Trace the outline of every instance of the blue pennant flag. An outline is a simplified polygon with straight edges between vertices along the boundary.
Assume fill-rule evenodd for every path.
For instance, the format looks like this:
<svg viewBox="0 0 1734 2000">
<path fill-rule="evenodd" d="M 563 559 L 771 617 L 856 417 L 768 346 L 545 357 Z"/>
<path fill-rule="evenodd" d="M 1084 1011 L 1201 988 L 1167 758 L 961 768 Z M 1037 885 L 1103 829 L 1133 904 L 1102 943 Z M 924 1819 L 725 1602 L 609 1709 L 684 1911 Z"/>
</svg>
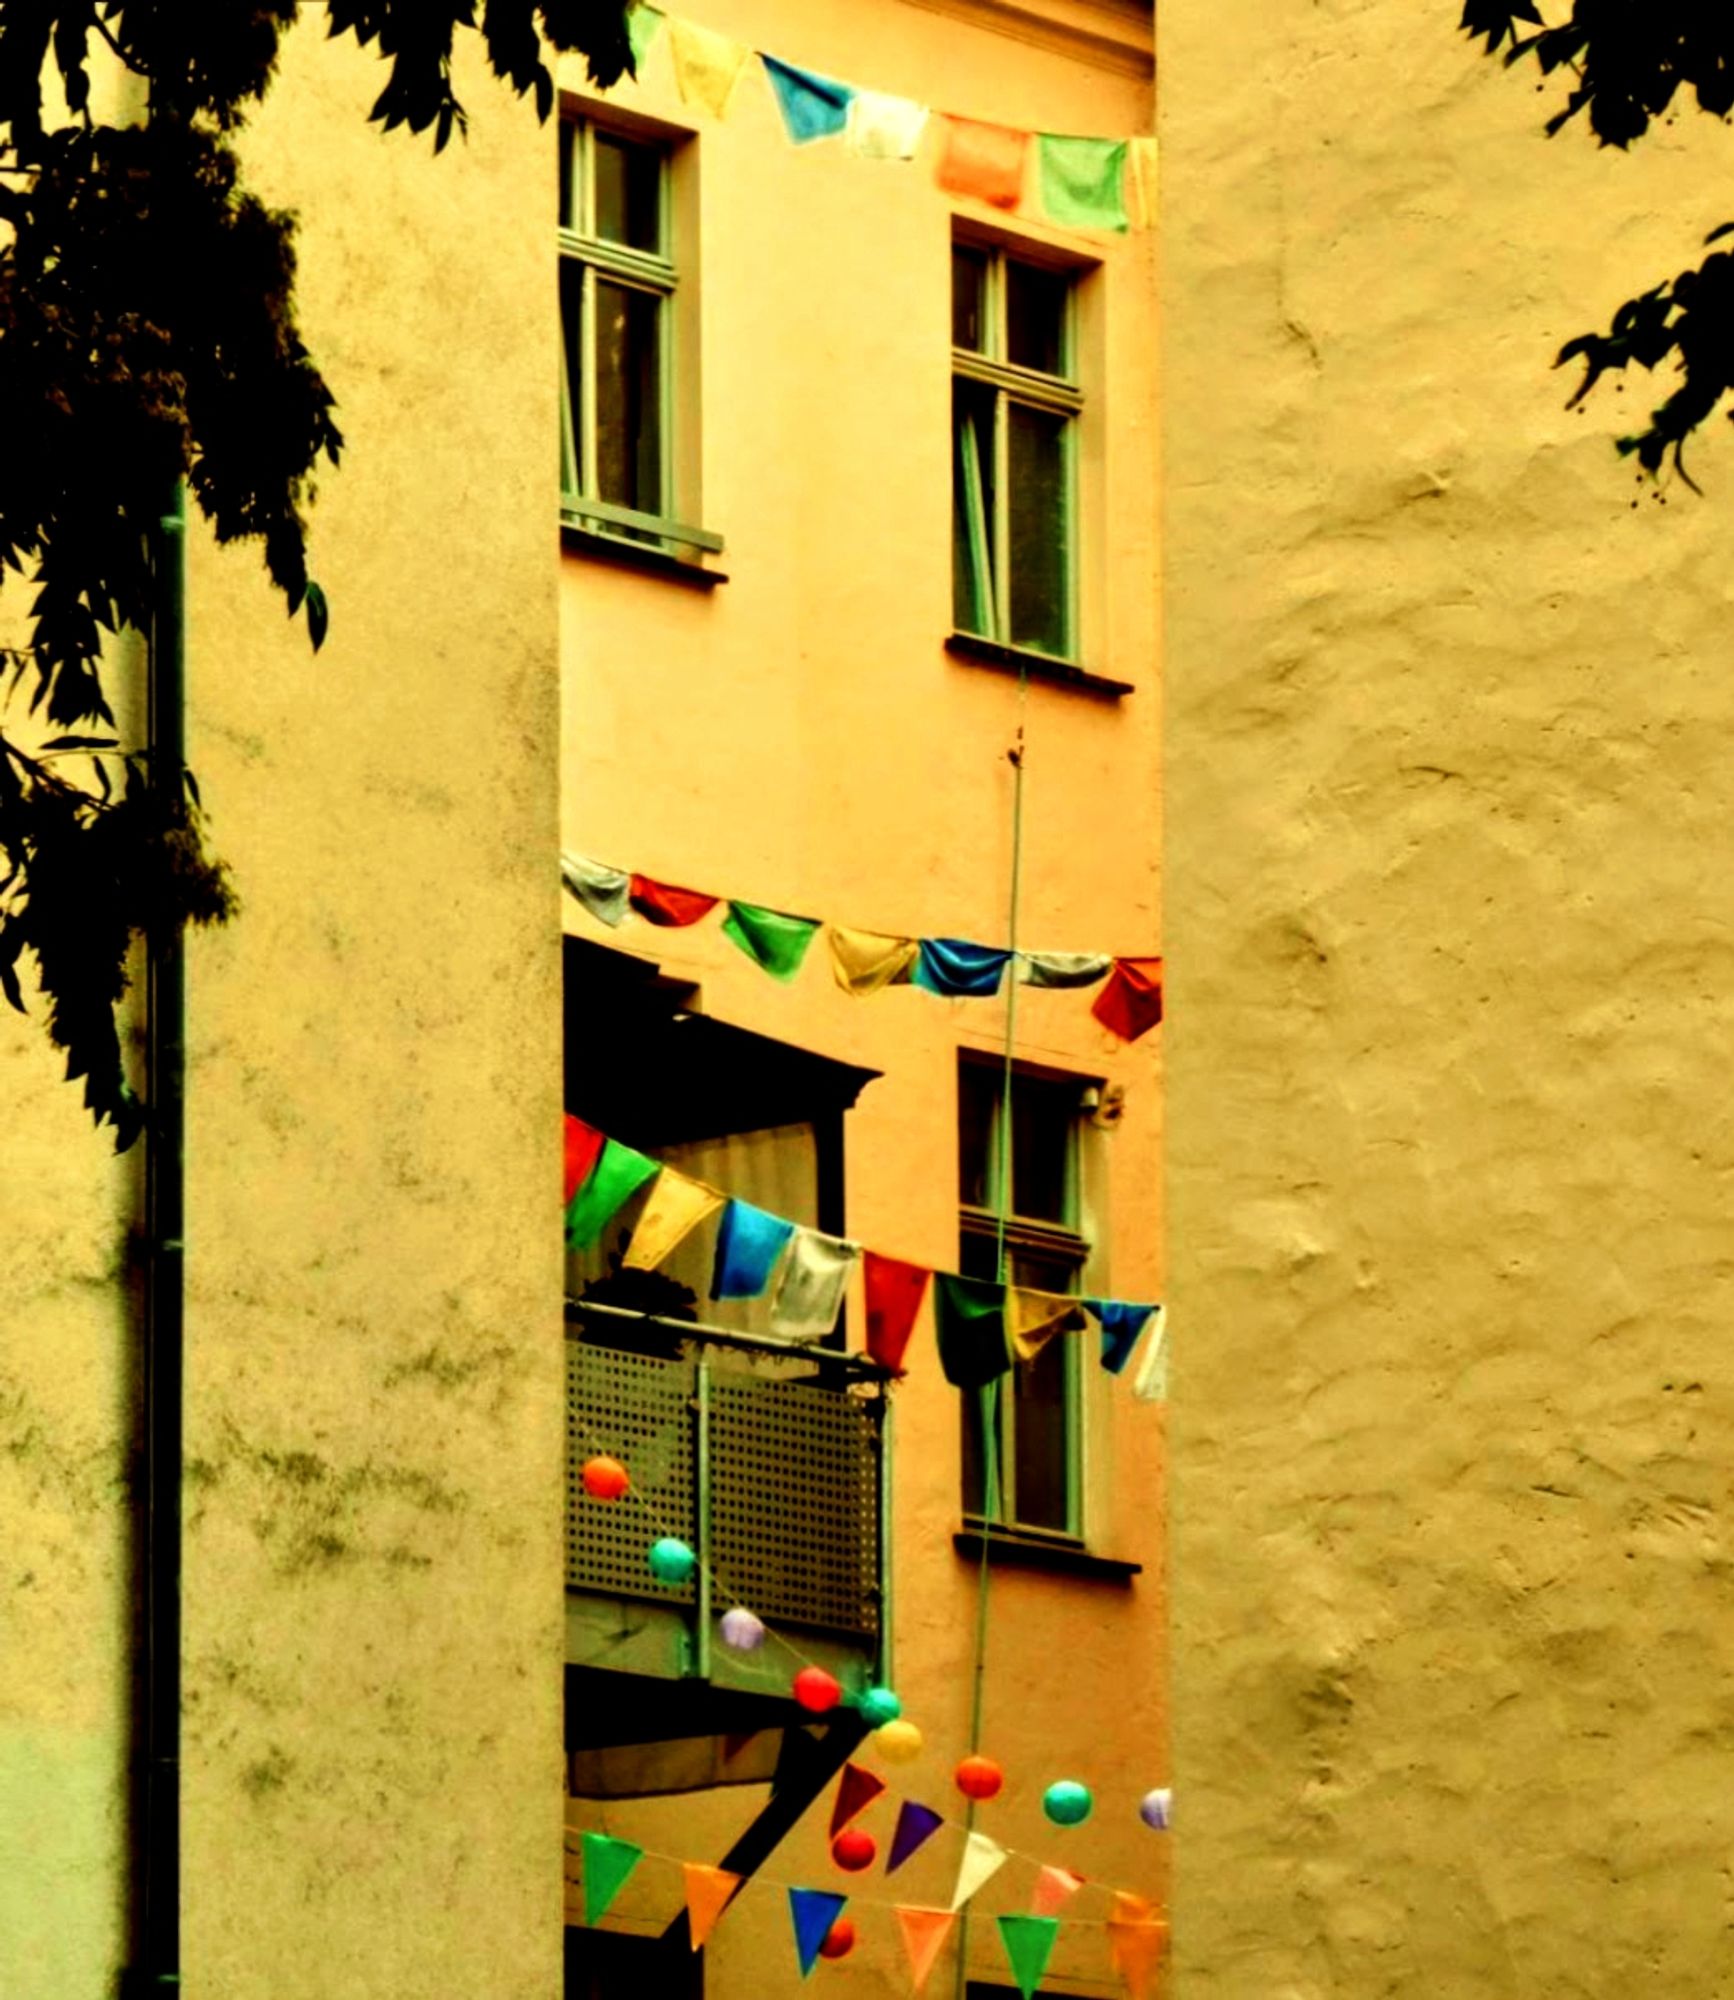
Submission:
<svg viewBox="0 0 1734 2000">
<path fill-rule="evenodd" d="M 790 1887 L 788 1892 L 797 1953 L 802 1977 L 810 1972 L 821 1946 L 847 1901 L 846 1896 L 836 1893 Z"/>
<path fill-rule="evenodd" d="M 760 57 L 779 105 L 790 140 L 797 145 L 845 131 L 849 105 L 856 94 L 854 87 L 794 67 L 767 54 Z"/>
<path fill-rule="evenodd" d="M 778 1259 L 794 1232 L 795 1225 L 739 1200 L 730 1200 L 724 1209 L 717 1242 L 711 1294 L 712 1299 L 754 1298 L 763 1294 Z"/>
<path fill-rule="evenodd" d="M 991 997 L 999 991 L 1003 973 L 1013 954 L 1007 949 L 987 947 L 957 939 L 920 939 L 919 956 L 912 977 L 915 984 L 947 997 Z"/>
<path fill-rule="evenodd" d="M 1085 1299 L 1084 1305 L 1100 1322 L 1102 1330 L 1101 1366 L 1109 1372 L 1117 1375 L 1125 1369 L 1139 1338 L 1155 1309 L 1154 1305 L 1113 1300 Z"/>
</svg>

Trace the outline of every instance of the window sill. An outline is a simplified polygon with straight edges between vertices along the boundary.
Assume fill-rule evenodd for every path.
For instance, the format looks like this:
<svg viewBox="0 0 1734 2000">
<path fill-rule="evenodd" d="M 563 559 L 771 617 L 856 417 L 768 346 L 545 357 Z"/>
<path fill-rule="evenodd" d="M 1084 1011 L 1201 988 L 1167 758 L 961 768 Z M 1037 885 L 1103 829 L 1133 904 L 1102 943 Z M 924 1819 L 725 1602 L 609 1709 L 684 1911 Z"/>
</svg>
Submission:
<svg viewBox="0 0 1734 2000">
<path fill-rule="evenodd" d="M 1078 1542 L 995 1527 L 986 1534 L 987 1561 L 992 1565 L 1043 1571 L 1125 1586 L 1142 1572 L 1142 1564 L 1091 1554 Z M 983 1537 L 978 1523 L 953 1533 L 953 1546 L 959 1555 L 980 1563 L 983 1551 Z"/>
<path fill-rule="evenodd" d="M 1031 678 L 1077 688 L 1087 693 L 1118 699 L 1135 691 L 1132 684 L 1106 677 L 1046 654 L 955 631 L 944 640 L 945 649 L 952 657 L 974 664 L 1027 675 Z"/>
<path fill-rule="evenodd" d="M 702 589 L 710 589 L 729 580 L 727 573 L 590 525 L 566 519 L 561 524 L 562 544 L 571 552 L 647 573 L 669 577 Z"/>
</svg>

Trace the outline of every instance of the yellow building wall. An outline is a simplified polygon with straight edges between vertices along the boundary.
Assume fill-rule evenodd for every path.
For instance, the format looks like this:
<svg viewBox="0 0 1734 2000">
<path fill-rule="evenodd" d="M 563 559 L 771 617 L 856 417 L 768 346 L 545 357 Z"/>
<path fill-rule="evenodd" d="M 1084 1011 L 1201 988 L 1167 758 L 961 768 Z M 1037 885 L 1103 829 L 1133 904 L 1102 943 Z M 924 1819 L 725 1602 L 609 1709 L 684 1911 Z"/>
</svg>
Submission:
<svg viewBox="0 0 1734 2000">
<path fill-rule="evenodd" d="M 1009 897 L 1013 746 L 1024 729 L 1026 788 L 1020 941 L 1038 947 L 1147 952 L 1159 945 L 1153 252 L 1150 236 L 1072 232 L 953 200 L 933 183 L 934 135 L 912 166 L 860 161 L 835 142 L 793 148 L 756 64 L 720 125 L 682 105 L 664 37 L 633 84 L 599 98 L 566 78 L 588 115 L 638 113 L 694 135 L 678 189 L 698 205 L 696 281 L 701 422 L 683 445 L 700 525 L 724 535 L 727 582 L 708 592 L 568 553 L 562 572 L 563 840 L 568 849 L 673 882 L 879 930 L 1004 940 Z M 1010 1775 L 981 1826 L 1023 1852 L 1070 1863 L 1097 1882 L 1160 1891 L 1167 1844 L 1137 1820 L 1139 1796 L 1167 1778 L 1163 1415 L 1093 1367 L 1087 1376 L 1086 1514 L 1091 1549 L 1145 1565 L 1133 1588 L 997 1570 L 992 1585 L 984 1743 Z M 1084 666 L 1134 685 L 1123 701 L 1032 683 L 951 659 L 950 262 L 952 223 L 966 217 L 1069 252 L 1097 268 L 1080 282 L 1086 397 L 1082 447 Z M 881 1072 L 846 1119 L 847 1232 L 870 1246 L 953 1270 L 958 1258 L 956 1068 L 959 1049 L 1002 1050 L 1003 1007 L 900 990 L 857 1001 L 834 986 L 822 940 L 789 986 L 767 979 L 716 928 L 606 931 L 568 900 L 570 932 L 644 954 L 700 986 L 705 1012 Z M 1136 7 L 1018 8 L 714 0 L 702 22 L 817 72 L 989 119 L 1058 131 L 1122 135 L 1151 129 L 1148 11 Z M 960 1509 L 959 1406 L 923 1328 L 895 1400 L 895 1685 L 929 1745 L 921 1763 L 886 1771 L 896 1794 L 962 1810 L 949 1773 L 967 1743 L 976 1572 L 950 1546 Z M 1161 1032 L 1125 1049 L 1089 1016 L 1090 994 L 1022 991 L 1017 1002 L 1020 1057 L 1126 1087 L 1121 1127 L 1089 1136 L 1104 1253 L 1090 1282 L 1127 1298 L 1161 1297 Z M 859 1892 L 860 1945 L 824 1975 L 864 1994 L 906 1992 L 907 1970 L 886 1900 L 947 1901 L 958 1842 L 950 1833 L 897 1877 L 840 1875 L 825 1849 L 828 1792 L 726 1918 L 706 1958 L 709 2000 L 798 1991 L 784 1883 Z M 729 1791 L 653 1805 L 573 1804 L 574 1824 L 606 1825 L 660 1853 L 716 1862 L 762 1795 Z M 1026 1907 L 1033 1869 L 1015 1862 L 979 1900 L 969 1948 L 975 1977 L 1008 1978 L 990 1913 Z M 679 1873 L 665 1861 L 642 1868 L 609 1921 L 659 1931 L 680 1907 Z M 1081 1995 L 1114 1992 L 1102 1930 L 1065 1930 L 1050 1979 Z M 1097 1817 L 1064 1834 L 1042 1819 L 1041 1790 L 1067 1775 L 1097 1788 Z M 896 1806 L 882 1801 L 867 1822 L 887 1846 Z M 1059 34 L 1084 22 L 1121 54 Z"/>
<path fill-rule="evenodd" d="M 1709 497 L 1641 485 L 1610 445 L 1672 386 L 1639 378 L 1569 414 L 1552 355 L 1632 293 L 1695 261 L 1694 245 L 1722 219 L 1726 135 L 1685 109 L 1627 158 L 1539 128 L 1554 103 L 1454 34 L 1456 9 L 1170 0 L 1161 13 L 1170 1106 L 1179 1860 L 1176 1991 L 1222 2000 L 1413 1994 L 1702 1996 L 1728 1990 L 1728 1721 L 1734 1688 L 1729 1568 L 1727 932 L 1734 793 L 1726 635 L 1734 456 L 1718 423 L 1690 456 Z"/>
</svg>

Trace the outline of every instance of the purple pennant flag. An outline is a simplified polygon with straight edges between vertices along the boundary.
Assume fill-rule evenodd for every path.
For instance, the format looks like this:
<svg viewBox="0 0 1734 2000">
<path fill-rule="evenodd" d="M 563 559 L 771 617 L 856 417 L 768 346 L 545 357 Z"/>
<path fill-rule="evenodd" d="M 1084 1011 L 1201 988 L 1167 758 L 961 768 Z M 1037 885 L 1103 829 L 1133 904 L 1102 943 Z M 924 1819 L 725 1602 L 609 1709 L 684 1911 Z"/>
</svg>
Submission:
<svg viewBox="0 0 1734 2000">
<path fill-rule="evenodd" d="M 901 1806 L 887 1863 L 887 1873 L 894 1871 L 920 1848 L 944 1822 L 942 1816 L 928 1807 L 907 1800 Z"/>
</svg>

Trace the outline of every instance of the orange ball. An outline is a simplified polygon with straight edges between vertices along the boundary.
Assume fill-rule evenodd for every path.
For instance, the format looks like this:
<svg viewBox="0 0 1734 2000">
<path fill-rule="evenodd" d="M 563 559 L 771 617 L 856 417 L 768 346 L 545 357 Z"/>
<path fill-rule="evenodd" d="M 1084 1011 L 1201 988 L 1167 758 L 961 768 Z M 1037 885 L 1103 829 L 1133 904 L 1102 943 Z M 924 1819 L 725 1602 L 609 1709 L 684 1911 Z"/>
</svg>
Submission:
<svg viewBox="0 0 1734 2000">
<path fill-rule="evenodd" d="M 966 1797 L 979 1801 L 990 1799 L 1000 1791 L 1004 1782 L 1002 1769 L 991 1759 L 979 1754 L 972 1754 L 959 1761 L 954 1774 L 956 1786 Z"/>
<path fill-rule="evenodd" d="M 792 1685 L 793 1698 L 804 1708 L 813 1713 L 823 1713 L 836 1707 L 841 1697 L 841 1686 L 835 1678 L 821 1668 L 809 1665 L 795 1675 Z"/>
<path fill-rule="evenodd" d="M 627 1491 L 630 1481 L 626 1468 L 617 1459 L 599 1455 L 587 1460 L 582 1467 L 581 1476 L 586 1493 L 591 1497 L 605 1501 L 617 1500 Z"/>
<path fill-rule="evenodd" d="M 839 1867 L 849 1872 L 858 1872 L 869 1868 L 876 1857 L 877 1849 L 874 1837 L 863 1829 L 855 1827 L 845 1827 L 834 1837 L 832 1844 L 833 1859 Z"/>
<path fill-rule="evenodd" d="M 840 1916 L 835 1921 L 819 1946 L 819 1953 L 823 1958 L 834 1960 L 844 1958 L 853 1948 L 856 1941 L 855 1926 L 849 1918 Z"/>
</svg>

